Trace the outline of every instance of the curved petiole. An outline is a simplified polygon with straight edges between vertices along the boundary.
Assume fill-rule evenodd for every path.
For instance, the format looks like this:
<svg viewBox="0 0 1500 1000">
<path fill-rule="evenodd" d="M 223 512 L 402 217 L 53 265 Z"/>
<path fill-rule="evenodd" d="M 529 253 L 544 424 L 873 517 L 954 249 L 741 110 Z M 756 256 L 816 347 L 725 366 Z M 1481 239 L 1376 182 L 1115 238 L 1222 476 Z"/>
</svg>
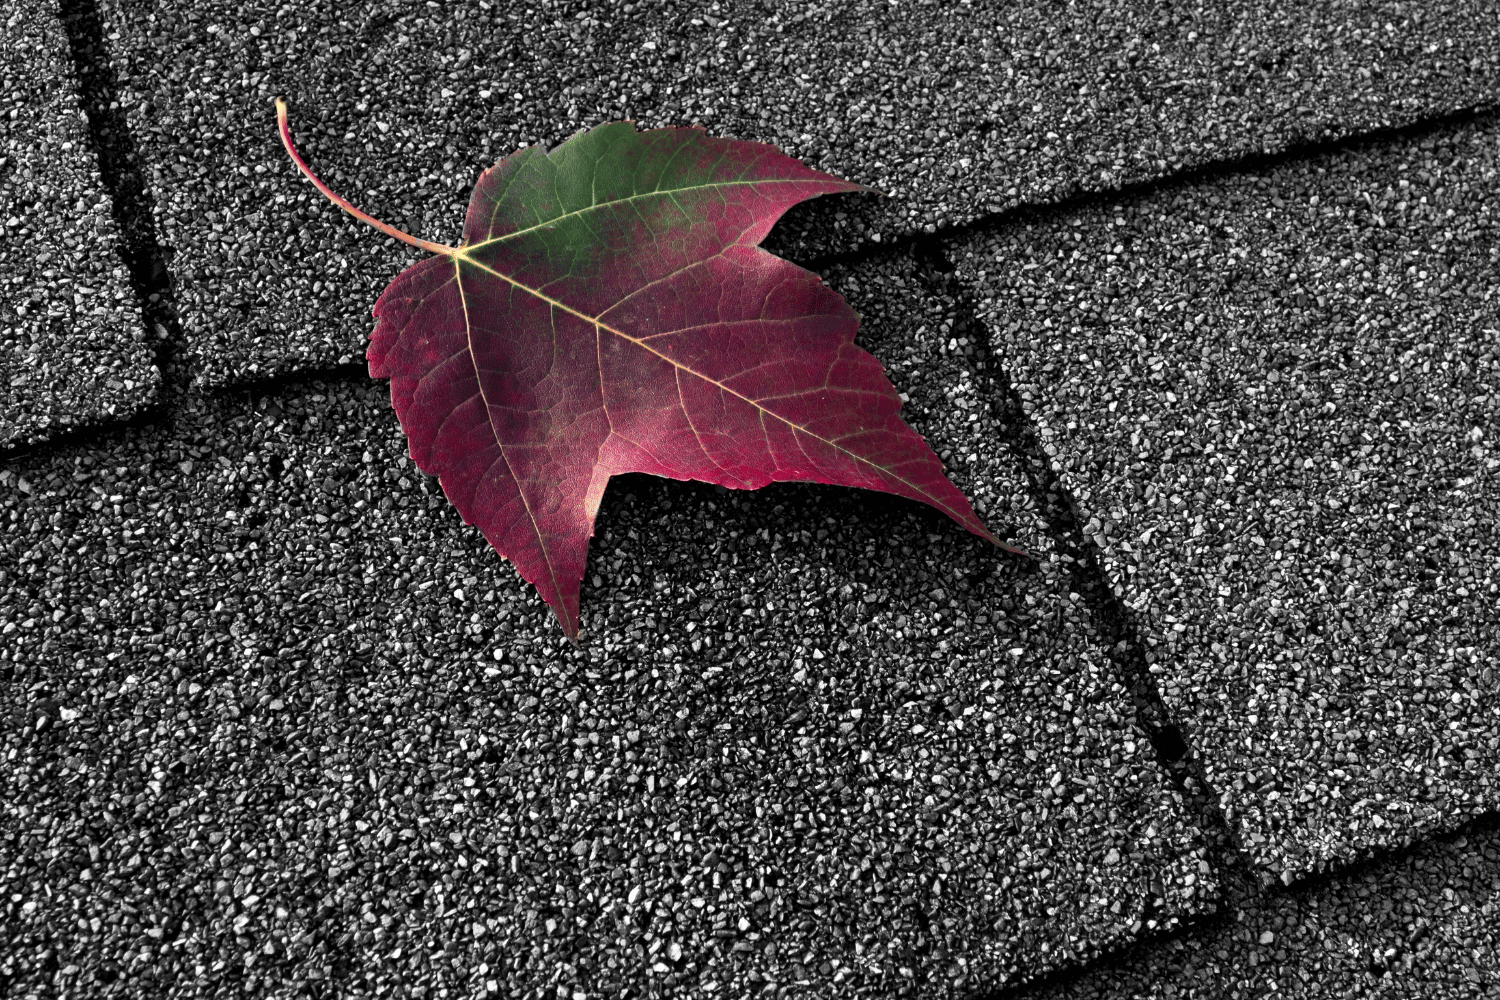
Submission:
<svg viewBox="0 0 1500 1000">
<path fill-rule="evenodd" d="M 301 173 L 307 177 L 325 197 L 355 218 L 368 224 L 380 231 L 401 241 L 428 251 L 452 257 L 460 253 L 458 248 L 417 238 L 375 218 L 356 208 L 343 198 L 334 192 L 311 171 L 300 156 L 292 143 L 287 122 L 287 106 L 284 98 L 278 97 L 276 101 L 277 116 L 281 139 L 289 155 Z"/>
</svg>

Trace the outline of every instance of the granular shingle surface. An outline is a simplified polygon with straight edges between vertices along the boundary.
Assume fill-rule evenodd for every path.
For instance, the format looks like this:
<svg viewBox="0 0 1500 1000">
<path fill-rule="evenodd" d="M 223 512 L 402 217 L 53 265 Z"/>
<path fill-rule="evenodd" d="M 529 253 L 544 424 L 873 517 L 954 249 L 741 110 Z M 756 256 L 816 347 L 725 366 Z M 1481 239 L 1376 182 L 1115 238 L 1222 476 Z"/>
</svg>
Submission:
<svg viewBox="0 0 1500 1000">
<path fill-rule="evenodd" d="M 139 996 L 195 976 L 219 989 L 275 990 L 328 976 L 341 991 L 401 983 L 532 996 L 549 981 L 615 995 L 626 985 L 684 995 L 715 981 L 740 993 L 770 981 L 856 995 L 946 996 L 1084 958 L 1139 931 L 1201 910 L 1213 878 L 1086 622 L 1057 584 L 914 505 L 852 491 L 790 486 L 741 495 L 633 476 L 607 498 L 584 596 L 587 644 L 568 647 L 535 597 L 408 464 L 381 386 L 328 385 L 249 404 L 231 400 L 108 450 L 27 463 L 5 477 L 6 554 L 0 617 L 7 622 L 5 814 L 0 863 L 13 890 L 10 993 L 43 989 L 58 969 L 35 958 L 50 949 L 66 986 L 91 992 L 119 977 Z"/>
<path fill-rule="evenodd" d="M 91 991 L 118 978 L 139 995 L 191 976 L 221 989 L 275 990 L 327 977 L 342 991 L 400 984 L 533 997 L 554 980 L 579 991 L 749 992 L 799 984 L 816 994 L 956 996 L 1067 965 L 1212 907 L 1217 883 L 1176 792 L 1157 765 L 1089 619 L 1052 564 L 1016 560 L 918 504 L 874 493 L 790 484 L 748 494 L 640 477 L 618 479 L 605 500 L 583 594 L 585 645 L 569 647 L 536 597 L 410 464 L 383 385 L 358 382 L 187 404 L 169 425 L 132 432 L 126 441 L 18 463 L 3 474 L 6 559 L 0 586 L 9 760 L 1 865 L 23 896 L 10 907 L 22 953 L 57 961 L 11 966 L 12 993 L 52 982 Z M 900 343 L 898 332 L 944 321 L 904 258 L 841 271 L 852 296 L 880 297 L 875 350 Z M 917 423 L 933 390 L 906 355 L 895 373 Z M 993 509 L 1027 511 L 994 491 Z"/>
<path fill-rule="evenodd" d="M 902 417 L 924 437 L 943 461 L 950 479 L 963 491 L 995 536 L 1034 553 L 1051 552 L 1052 542 L 1009 443 L 1016 430 L 1006 424 L 994 404 L 999 390 L 999 367 L 979 350 L 980 329 L 970 329 L 970 320 L 947 290 L 909 252 L 898 252 L 856 265 L 832 265 L 821 274 L 826 283 L 845 297 L 861 318 L 856 342 L 879 359 L 904 399 Z"/>
<path fill-rule="evenodd" d="M 1500 706 L 1496 537 L 1500 4 L 1483 3 L 1141 4 L 908 0 L 337 3 L 20 1 L 0 17 L 6 291 L 0 297 L 6 415 L 0 445 L 0 997 L 302 996 L 604 998 L 1489 998 L 1500 986 L 1495 944 Z M 272 101 L 280 94 L 310 165 L 359 206 L 415 235 L 452 243 L 477 173 L 514 149 L 617 118 L 775 143 L 813 165 L 887 193 L 818 198 L 791 209 L 765 246 L 814 268 L 862 314 L 859 342 L 886 365 L 912 423 L 994 532 L 1035 559 L 988 546 L 927 506 L 882 494 L 792 483 L 747 493 L 633 475 L 605 496 L 582 590 L 582 645 L 567 644 L 547 608 L 411 464 L 385 386 L 362 376 L 372 303 L 415 254 L 340 214 L 294 171 L 277 142 Z"/>
<path fill-rule="evenodd" d="M 0 291 L 0 448 L 33 444 L 62 429 L 94 421 L 127 417 L 154 398 L 159 377 L 126 269 L 118 255 L 119 237 L 91 146 L 88 125 L 80 104 L 67 41 L 53 0 L 22 0 L 9 6 L 0 27 L 0 114 L 7 122 L 0 134 Z"/>
<path fill-rule="evenodd" d="M 468 193 L 480 170 L 523 143 L 559 141 L 579 128 L 628 117 L 645 127 L 702 124 L 718 134 L 773 142 L 810 163 L 889 194 L 824 200 L 794 211 L 773 248 L 801 259 L 972 219 L 1010 205 L 1157 177 L 1188 166 L 1410 120 L 1493 101 L 1500 75 L 1500 22 L 1469 3 L 1390 5 L 1231 4 L 1212 10 L 1142 11 L 1114 4 L 1080 4 L 1061 16 L 1048 4 L 833 3 L 810 8 L 752 3 L 510 4 L 275 4 L 176 0 L 143 12 L 118 0 L 100 3 L 124 107 L 147 165 L 160 232 L 171 253 L 189 362 L 201 384 L 220 384 L 359 357 L 371 325 L 368 310 L 381 289 L 414 256 L 343 217 L 291 169 L 275 137 L 271 100 L 288 96 L 294 133 L 325 181 L 371 214 L 425 239 L 455 240 Z"/>
<path fill-rule="evenodd" d="M 1496 806 L 1500 742 L 1496 456 L 1500 339 L 1496 129 L 1493 119 L 1413 140 L 1319 156 L 1254 176 L 1234 175 L 1074 213 L 1018 218 L 954 251 L 982 303 L 994 343 L 1141 632 L 1165 702 L 1181 719 L 1250 855 L 1269 874 L 1289 879 L 1374 846 L 1393 846 Z"/>
<path fill-rule="evenodd" d="M 1405 858 L 1391 859 L 1331 878 L 1300 893 L 1272 893 L 1219 919 L 1207 933 L 1134 950 L 1120 961 L 1104 963 L 1079 978 L 1024 994 L 1027 1000 L 1244 1000 L 1255 997 L 1288 996 L 1317 1000 L 1420 998 L 1424 1000 L 1476 1000 L 1500 993 L 1500 840 L 1492 821 L 1469 832 L 1424 843 Z"/>
</svg>

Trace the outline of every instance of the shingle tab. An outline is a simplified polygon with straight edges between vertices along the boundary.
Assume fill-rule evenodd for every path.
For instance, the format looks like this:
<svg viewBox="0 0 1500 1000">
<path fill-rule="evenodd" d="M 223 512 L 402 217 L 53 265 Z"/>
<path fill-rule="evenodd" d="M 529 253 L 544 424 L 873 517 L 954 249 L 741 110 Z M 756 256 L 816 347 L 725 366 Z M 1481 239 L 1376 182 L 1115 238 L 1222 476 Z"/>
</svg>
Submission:
<svg viewBox="0 0 1500 1000">
<path fill-rule="evenodd" d="M 1000 389 L 998 367 L 981 350 L 982 329 L 971 327 L 958 302 L 930 271 L 931 263 L 917 261 L 910 252 L 896 252 L 855 265 L 832 264 L 821 274 L 825 282 L 845 297 L 861 318 L 856 343 L 876 357 L 903 398 L 902 418 L 925 439 L 943 461 L 948 478 L 962 490 L 989 529 L 1002 540 L 1035 553 L 1051 548 L 1051 540 L 1011 443 L 1013 432 L 994 404 Z"/>
<path fill-rule="evenodd" d="M 0 23 L 0 117 L 7 119 L 0 140 L 0 275 L 0 449 L 35 443 L 66 427 L 129 416 L 153 400 L 159 380 L 135 295 L 118 252 L 120 239 L 90 142 L 88 125 L 80 103 L 67 39 L 52 0 L 20 0 Z"/>
<path fill-rule="evenodd" d="M 790 483 L 749 494 L 631 475 L 606 494 L 584 588 L 584 644 L 570 647 L 540 601 L 410 464 L 383 384 L 311 384 L 259 399 L 190 400 L 176 417 L 117 446 L 21 461 L 0 480 L 7 577 L 0 595 L 7 716 L 5 798 L 27 811 L 14 825 L 23 873 L 93 837 L 99 854 L 47 874 L 55 894 L 27 900 L 11 950 L 31 956 L 65 932 L 80 986 L 128 967 L 141 933 L 167 926 L 179 944 L 148 957 L 153 975 L 172 977 L 201 965 L 248 989 L 369 974 L 378 982 L 466 990 L 502 979 L 513 992 L 566 985 L 616 994 L 625 986 L 679 996 L 772 983 L 868 997 L 969 993 L 1068 964 L 1205 910 L 1218 894 L 1203 848 L 1089 622 L 1049 562 L 1039 570 L 980 541 L 922 505 L 877 493 Z M 934 316 L 907 260 L 839 272 L 912 409 L 942 446 L 949 422 L 920 411 L 964 356 L 933 357 L 929 372 L 896 348 Z M 1026 505 L 993 488 L 986 506 L 1022 521 Z M 248 968 L 235 935 L 273 942 Z M 127 917 L 86 931 L 96 913 Z M 177 852 L 142 849 L 146 834 Z"/>
<path fill-rule="evenodd" d="M 22 468 L 31 496 L 7 491 L 21 526 L 5 542 L 15 573 L 0 610 L 8 624 L 10 747 L 6 799 L 33 812 L 22 864 L 99 827 L 106 853 L 91 865 L 85 919 L 128 901 L 135 912 L 121 936 L 67 931 L 84 976 L 121 961 L 139 929 L 172 919 L 196 945 L 169 960 L 213 965 L 247 925 L 265 941 L 308 933 L 321 898 L 343 913 L 255 976 L 283 983 L 330 958 L 339 935 L 361 931 L 361 899 L 378 918 L 418 909 L 387 936 L 337 948 L 359 968 L 450 985 L 498 951 L 523 957 L 505 972 L 513 985 L 552 978 L 562 955 L 596 970 L 571 982 L 686 990 L 696 982 L 807 982 L 883 995 L 898 981 L 922 982 L 930 996 L 1080 960 L 1142 928 L 1193 912 L 1214 885 L 1120 686 L 1065 595 L 917 510 L 839 491 L 793 487 L 735 496 L 635 477 L 607 498 L 584 607 L 594 636 L 572 651 L 534 596 L 408 465 L 381 389 L 332 386 L 247 409 L 206 413 L 118 449 Z M 58 876 L 22 929 L 27 954 L 67 915 L 73 876 Z M 455 943 L 454 965 L 422 974 L 414 963 L 432 933 Z M 132 863 L 145 829 L 182 852 Z M 56 596 L 36 588 L 60 565 L 72 589 Z M 638 941 L 660 966 L 629 959 Z"/>
<path fill-rule="evenodd" d="M 1424 1000 L 1471 1000 L 1500 992 L 1500 944 L 1495 921 L 1500 911 L 1500 841 L 1491 822 L 1469 833 L 1422 843 L 1406 857 L 1392 858 L 1309 887 L 1301 894 L 1270 893 L 1220 917 L 1193 936 L 1135 950 L 1127 963 L 1105 963 L 1064 985 L 1027 994 L 1037 1000 L 1116 1000 L 1121 997 L 1168 998 L 1294 995 L 1309 1000 L 1347 1000 L 1352 997 L 1420 997 Z"/>
<path fill-rule="evenodd" d="M 187 347 L 200 383 L 220 384 L 360 357 L 377 294 L 413 255 L 345 218 L 292 171 L 276 139 L 270 102 L 281 93 L 291 101 L 293 133 L 326 182 L 371 214 L 426 239 L 454 240 L 477 173 L 521 142 L 559 141 L 579 128 L 629 116 L 645 126 L 702 124 L 719 134 L 774 142 L 814 165 L 885 192 L 889 197 L 830 198 L 793 211 L 771 245 L 801 258 L 964 221 L 1007 207 L 1163 176 L 1183 168 L 1492 103 L 1500 89 L 1500 20 L 1493 2 L 1429 4 L 1399 15 L 1383 4 L 1230 4 L 1209 11 L 1120 5 L 840 3 L 788 10 L 725 2 L 715 11 L 676 2 L 565 10 L 543 3 L 411 5 L 357 11 L 332 3 L 264 7 L 214 0 L 173 0 L 142 15 L 118 0 L 104 0 L 115 72 L 149 172 L 163 242 L 170 246 Z"/>
<path fill-rule="evenodd" d="M 1461 822 L 1499 801 L 1500 723 L 1495 676 L 1500 650 L 1494 441 L 1500 409 L 1500 305 L 1497 301 L 1497 128 L 1492 119 L 1412 140 L 1311 158 L 1256 175 L 1230 175 L 1088 210 L 1016 219 L 963 245 L 960 272 L 979 297 L 992 340 L 1140 633 L 1159 690 L 1191 735 L 1227 814 L 1262 873 L 1288 879 Z"/>
</svg>

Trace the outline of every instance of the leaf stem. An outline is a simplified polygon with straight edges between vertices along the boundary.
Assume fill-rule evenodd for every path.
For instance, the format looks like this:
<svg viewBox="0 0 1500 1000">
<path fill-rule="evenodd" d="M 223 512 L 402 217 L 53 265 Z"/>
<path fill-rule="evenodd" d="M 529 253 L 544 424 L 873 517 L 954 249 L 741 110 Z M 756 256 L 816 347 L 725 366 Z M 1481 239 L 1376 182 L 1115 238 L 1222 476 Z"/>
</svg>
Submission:
<svg viewBox="0 0 1500 1000">
<path fill-rule="evenodd" d="M 417 238 L 375 218 L 356 208 L 343 198 L 334 192 L 309 169 L 293 145 L 287 122 L 287 106 L 284 98 L 278 97 L 276 101 L 277 119 L 283 145 L 300 172 L 308 178 L 326 198 L 355 218 L 368 224 L 380 231 L 401 241 L 431 252 L 452 256 L 459 253 L 458 248 Z"/>
</svg>

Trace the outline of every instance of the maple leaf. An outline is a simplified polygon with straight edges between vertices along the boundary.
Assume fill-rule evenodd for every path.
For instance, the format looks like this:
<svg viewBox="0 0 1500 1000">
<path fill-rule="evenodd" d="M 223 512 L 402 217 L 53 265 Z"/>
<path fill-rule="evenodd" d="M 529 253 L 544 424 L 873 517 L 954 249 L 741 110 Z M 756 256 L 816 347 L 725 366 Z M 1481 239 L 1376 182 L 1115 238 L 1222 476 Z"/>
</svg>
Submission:
<svg viewBox="0 0 1500 1000">
<path fill-rule="evenodd" d="M 404 270 L 374 303 L 376 326 L 366 353 L 371 377 L 390 379 L 392 401 L 418 469 L 435 476 L 454 507 L 540 592 L 571 640 L 578 635 L 580 586 L 596 513 L 610 477 L 635 472 L 751 490 L 775 481 L 805 481 L 876 489 L 931 504 L 979 537 L 1000 545 L 947 477 L 931 447 L 899 417 L 901 401 L 876 358 L 853 344 L 859 318 L 843 298 L 814 275 L 757 246 L 788 207 L 819 194 L 870 190 L 807 167 L 768 144 L 711 137 L 699 127 L 637 131 L 631 122 L 608 123 L 579 133 L 549 152 L 532 145 L 484 170 L 473 191 L 459 247 L 414 238 L 355 209 L 312 174 L 291 143 L 284 100 L 276 100 L 281 139 L 298 169 L 340 208 L 389 235 L 437 254 Z"/>
</svg>

